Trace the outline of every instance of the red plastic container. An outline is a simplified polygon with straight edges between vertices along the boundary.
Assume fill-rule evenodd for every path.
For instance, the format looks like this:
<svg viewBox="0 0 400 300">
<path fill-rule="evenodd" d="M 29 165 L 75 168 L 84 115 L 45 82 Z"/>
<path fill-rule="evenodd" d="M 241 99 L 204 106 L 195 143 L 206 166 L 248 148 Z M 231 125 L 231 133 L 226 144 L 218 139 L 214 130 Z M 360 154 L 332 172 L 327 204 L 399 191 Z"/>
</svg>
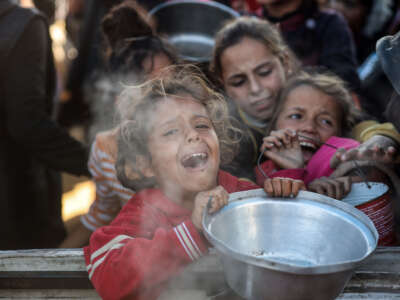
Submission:
<svg viewBox="0 0 400 300">
<path fill-rule="evenodd" d="M 396 241 L 394 217 L 393 207 L 389 192 L 389 189 L 387 185 L 383 183 L 373 182 L 369 182 L 370 187 L 369 189 L 365 183 L 353 183 L 351 192 L 342 200 L 354 206 L 365 213 L 373 222 L 379 234 L 378 246 L 388 246 L 395 245 Z"/>
</svg>

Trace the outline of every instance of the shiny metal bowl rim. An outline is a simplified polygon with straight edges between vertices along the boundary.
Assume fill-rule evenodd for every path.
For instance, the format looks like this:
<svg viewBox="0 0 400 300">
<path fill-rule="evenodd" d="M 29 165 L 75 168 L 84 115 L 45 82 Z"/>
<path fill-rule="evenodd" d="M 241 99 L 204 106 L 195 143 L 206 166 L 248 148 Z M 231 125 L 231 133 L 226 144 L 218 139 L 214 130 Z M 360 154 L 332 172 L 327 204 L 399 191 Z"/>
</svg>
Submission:
<svg viewBox="0 0 400 300">
<path fill-rule="evenodd" d="M 153 16 L 155 14 L 160 10 L 165 8 L 166 7 L 170 6 L 174 6 L 177 4 L 181 4 L 185 3 L 190 4 L 198 4 L 204 6 L 214 7 L 224 11 L 228 13 L 228 14 L 232 14 L 237 17 L 241 16 L 240 15 L 239 13 L 225 5 L 221 4 L 217 2 L 211 1 L 188 0 L 187 0 L 173 0 L 158 5 L 149 11 L 149 16 Z"/>
<path fill-rule="evenodd" d="M 278 262 L 274 260 L 269 260 L 264 257 L 260 258 L 249 254 L 245 254 L 234 249 L 215 237 L 209 230 L 208 225 L 213 217 L 217 216 L 218 212 L 214 214 L 208 214 L 206 210 L 202 220 L 203 232 L 206 237 L 219 252 L 232 258 L 248 264 L 278 271 L 283 271 L 288 273 L 301 274 L 326 274 L 349 270 L 354 268 L 362 261 L 369 257 L 376 249 L 378 241 L 378 233 L 372 221 L 363 212 L 348 204 L 338 200 L 316 193 L 305 191 L 300 191 L 297 197 L 293 198 L 268 198 L 263 189 L 256 189 L 247 191 L 234 193 L 230 194 L 229 202 L 241 200 L 247 203 L 255 202 L 259 202 L 259 199 L 255 200 L 250 198 L 261 197 L 266 197 L 266 200 L 273 201 L 298 202 L 303 199 L 313 201 L 337 208 L 354 217 L 366 226 L 372 232 L 370 232 L 375 241 L 374 243 L 368 245 L 368 250 L 363 257 L 355 260 L 349 260 L 336 264 L 326 264 L 315 266 L 298 266 L 291 264 Z"/>
<path fill-rule="evenodd" d="M 177 7 L 184 10 L 186 5 L 197 5 L 196 9 L 197 8 L 213 8 L 227 14 L 231 16 L 231 18 L 236 18 L 240 17 L 240 14 L 231 8 L 225 5 L 212 1 L 186 0 L 173 0 L 158 5 L 151 9 L 148 14 L 149 18 L 153 17 L 157 17 L 158 12 L 166 8 L 170 7 Z M 206 37 L 212 39 L 215 37 L 213 32 L 208 33 L 188 32 L 183 28 L 173 33 L 169 33 L 161 32 L 162 34 L 166 34 L 166 38 L 178 49 L 180 49 L 171 41 L 171 37 L 177 34 L 185 35 L 186 39 L 187 37 L 192 36 L 187 42 L 193 42 L 193 37 Z M 194 55 L 189 55 L 181 53 L 178 50 L 178 54 L 181 59 L 185 61 L 197 63 L 202 63 L 209 62 L 211 58 L 212 54 L 208 52 L 202 56 Z M 209 48 L 209 52 L 212 52 L 212 48 L 213 47 Z"/>
</svg>

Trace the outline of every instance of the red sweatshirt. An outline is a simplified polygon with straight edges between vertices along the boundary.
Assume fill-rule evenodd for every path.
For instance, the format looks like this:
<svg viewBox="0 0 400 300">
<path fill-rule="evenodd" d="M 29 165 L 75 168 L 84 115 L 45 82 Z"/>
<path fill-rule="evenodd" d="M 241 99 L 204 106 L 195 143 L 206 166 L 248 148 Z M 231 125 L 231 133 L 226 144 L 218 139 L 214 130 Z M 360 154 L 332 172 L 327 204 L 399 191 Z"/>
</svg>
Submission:
<svg viewBox="0 0 400 300">
<path fill-rule="evenodd" d="M 208 251 L 208 245 L 203 235 L 199 233 L 191 221 L 191 212 L 170 200 L 159 189 L 146 189 L 133 196 L 110 225 L 99 228 L 91 236 L 90 245 L 83 249 L 89 277 L 100 296 L 105 300 L 118 299 L 142 299 L 148 300 L 155 299 L 159 296 L 167 282 L 171 277 L 180 273 L 184 267 L 204 254 Z M 259 188 L 258 186 L 248 180 L 241 180 L 221 170 L 218 175 L 218 181 L 229 193 Z"/>
</svg>

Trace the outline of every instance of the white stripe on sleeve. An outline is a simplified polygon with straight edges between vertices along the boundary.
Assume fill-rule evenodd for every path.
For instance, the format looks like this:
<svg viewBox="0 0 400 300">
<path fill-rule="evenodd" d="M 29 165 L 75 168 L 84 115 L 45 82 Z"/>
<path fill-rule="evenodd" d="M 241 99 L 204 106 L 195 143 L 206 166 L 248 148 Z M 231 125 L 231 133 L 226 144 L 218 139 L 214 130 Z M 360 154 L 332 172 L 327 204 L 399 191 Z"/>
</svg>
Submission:
<svg viewBox="0 0 400 300">
<path fill-rule="evenodd" d="M 100 248 L 91 254 L 90 261 L 93 262 L 96 257 L 106 252 L 111 249 L 114 245 L 126 239 L 132 239 L 134 238 L 126 235 L 119 235 L 117 236 L 102 247 Z"/>
<path fill-rule="evenodd" d="M 174 231 L 180 242 L 185 251 L 190 258 L 190 259 L 194 261 L 194 259 L 192 255 L 189 250 L 180 236 L 179 232 L 177 230 L 175 226 Z"/>
<path fill-rule="evenodd" d="M 182 239 L 182 240 L 190 252 L 192 256 L 196 259 L 198 259 L 201 255 L 201 253 L 197 252 L 193 244 L 192 245 L 190 234 L 188 235 L 185 231 L 181 223 L 180 225 L 179 225 L 175 227 L 177 231 Z"/>
<path fill-rule="evenodd" d="M 192 237 L 185 223 L 182 223 L 184 229 L 186 233 L 189 237 L 192 243 L 198 252 L 200 256 L 201 254 L 201 252 L 197 244 Z"/>
<path fill-rule="evenodd" d="M 126 244 L 119 243 L 114 245 L 113 245 L 102 258 L 96 261 L 93 265 L 94 266 L 90 265 L 87 268 L 87 269 L 89 273 L 89 278 L 91 281 L 92 275 L 93 277 L 94 272 L 99 265 L 103 262 L 111 251 L 115 249 L 118 249 L 124 246 Z M 90 268 L 90 267 L 92 267 L 91 271 Z"/>
</svg>

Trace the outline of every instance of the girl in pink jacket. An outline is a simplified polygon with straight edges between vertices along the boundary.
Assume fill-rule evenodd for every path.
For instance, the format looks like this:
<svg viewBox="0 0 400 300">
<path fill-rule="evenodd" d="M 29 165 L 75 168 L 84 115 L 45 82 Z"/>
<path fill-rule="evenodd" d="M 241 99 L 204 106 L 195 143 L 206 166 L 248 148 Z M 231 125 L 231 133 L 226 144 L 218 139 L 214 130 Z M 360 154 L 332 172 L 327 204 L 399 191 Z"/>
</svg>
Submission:
<svg viewBox="0 0 400 300">
<path fill-rule="evenodd" d="M 350 191 L 351 177 L 345 177 L 335 179 L 314 180 L 329 176 L 334 170 L 330 167 L 330 162 L 334 157 L 336 150 L 340 148 L 349 149 L 360 145 L 357 141 L 344 137 L 349 135 L 356 116 L 356 111 L 352 103 L 351 97 L 342 80 L 332 74 L 300 72 L 290 78 L 282 91 L 273 117 L 268 135 L 264 138 L 261 148 L 267 160 L 259 167 L 255 168 L 257 183 L 264 182 L 265 177 L 281 178 L 286 177 L 303 180 L 307 184 L 309 190 L 328 195 L 335 198 L 340 199 Z"/>
</svg>

